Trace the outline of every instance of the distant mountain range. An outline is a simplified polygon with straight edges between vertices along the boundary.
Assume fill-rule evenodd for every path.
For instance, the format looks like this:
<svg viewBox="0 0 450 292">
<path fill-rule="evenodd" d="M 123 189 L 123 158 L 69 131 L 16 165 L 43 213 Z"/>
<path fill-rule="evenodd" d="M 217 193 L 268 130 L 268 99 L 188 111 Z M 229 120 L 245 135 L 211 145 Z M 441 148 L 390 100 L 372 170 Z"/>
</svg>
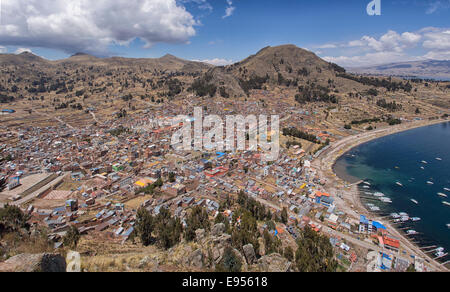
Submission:
<svg viewBox="0 0 450 292">
<path fill-rule="evenodd" d="M 425 79 L 433 79 L 450 80 L 450 60 L 428 60 L 424 61 L 420 61 L 406 62 L 394 63 L 383 65 L 373 66 L 369 67 L 351 68 L 347 68 L 351 73 L 365 74 L 389 76 L 410 77 L 415 77 Z"/>
</svg>

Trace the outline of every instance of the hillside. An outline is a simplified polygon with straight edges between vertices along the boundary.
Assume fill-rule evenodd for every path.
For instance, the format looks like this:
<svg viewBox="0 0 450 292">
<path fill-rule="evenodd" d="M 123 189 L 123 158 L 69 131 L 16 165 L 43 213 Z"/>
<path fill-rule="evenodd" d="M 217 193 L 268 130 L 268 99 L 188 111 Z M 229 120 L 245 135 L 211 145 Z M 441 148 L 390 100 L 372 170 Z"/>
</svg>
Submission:
<svg viewBox="0 0 450 292">
<path fill-rule="evenodd" d="M 443 112 L 450 103 L 448 96 L 448 85 L 444 83 L 432 85 L 416 81 L 412 82 L 398 78 L 381 78 L 363 77 L 351 74 L 336 64 L 328 63 L 311 52 L 292 45 L 267 47 L 239 62 L 228 66 L 215 67 L 204 63 L 185 60 L 169 55 L 158 58 L 125 58 L 121 57 L 99 58 L 81 53 L 76 54 L 66 59 L 54 61 L 46 60 L 30 53 L 0 55 L 0 101 L 21 112 L 20 119 L 2 119 L 5 125 L 18 125 L 29 122 L 46 125 L 62 119 L 70 124 L 92 123 L 91 109 L 96 110 L 96 119 L 110 119 L 120 112 L 135 112 L 144 111 L 151 107 L 164 108 L 165 112 L 179 113 L 191 110 L 193 105 L 204 106 L 217 113 L 223 113 L 224 107 L 241 112 L 245 109 L 254 113 L 260 110 L 284 113 L 298 111 L 317 113 L 317 118 L 325 120 L 324 127 L 341 128 L 346 124 L 356 119 L 396 115 L 407 118 L 418 117 L 415 113 L 419 107 L 425 117 Z M 248 107 L 247 102 L 258 105 Z M 52 121 L 49 117 L 57 116 Z"/>
</svg>

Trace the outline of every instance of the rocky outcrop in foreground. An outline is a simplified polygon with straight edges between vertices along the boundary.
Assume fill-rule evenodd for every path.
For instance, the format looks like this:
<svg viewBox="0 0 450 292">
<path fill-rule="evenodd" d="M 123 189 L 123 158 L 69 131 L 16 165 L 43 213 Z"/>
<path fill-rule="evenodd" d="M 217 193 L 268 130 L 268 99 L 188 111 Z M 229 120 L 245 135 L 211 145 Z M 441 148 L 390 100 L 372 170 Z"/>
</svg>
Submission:
<svg viewBox="0 0 450 292">
<path fill-rule="evenodd" d="M 0 263 L 0 272 L 66 272 L 66 264 L 65 260 L 61 255 L 57 254 L 51 254 L 43 253 L 41 254 L 22 254 L 12 257 L 4 262 Z"/>
</svg>

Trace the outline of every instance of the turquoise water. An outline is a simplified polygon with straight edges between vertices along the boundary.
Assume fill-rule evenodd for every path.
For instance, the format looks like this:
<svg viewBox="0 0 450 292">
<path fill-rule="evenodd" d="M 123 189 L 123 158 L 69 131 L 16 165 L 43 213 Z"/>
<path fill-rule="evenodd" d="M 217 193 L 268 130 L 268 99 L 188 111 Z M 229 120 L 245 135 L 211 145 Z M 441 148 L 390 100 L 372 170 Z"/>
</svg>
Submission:
<svg viewBox="0 0 450 292">
<path fill-rule="evenodd" d="M 405 224 L 398 225 L 399 229 L 414 230 L 421 234 L 409 237 L 420 246 L 438 245 L 445 248 L 446 252 L 450 252 L 450 230 L 447 226 L 450 222 L 450 206 L 444 205 L 443 201 L 450 202 L 450 191 L 443 190 L 450 187 L 450 122 L 421 128 L 415 129 L 378 139 L 359 146 L 342 156 L 336 163 L 335 168 L 342 178 L 352 177 L 367 181 L 372 185 L 367 189 L 360 185 L 361 198 L 364 204 L 371 203 L 380 208 L 383 215 L 388 215 L 394 212 L 405 212 L 411 217 L 420 217 L 421 221 L 415 222 L 409 221 Z M 373 196 L 373 192 L 380 192 L 391 199 L 392 203 L 383 203 Z M 440 197 L 438 193 L 447 194 L 448 198 Z M 396 184 L 396 182 L 402 183 L 403 187 Z M 449 260 L 448 255 L 443 261 Z M 417 205 L 411 199 L 418 201 Z M 428 181 L 434 183 L 428 185 Z"/>
</svg>

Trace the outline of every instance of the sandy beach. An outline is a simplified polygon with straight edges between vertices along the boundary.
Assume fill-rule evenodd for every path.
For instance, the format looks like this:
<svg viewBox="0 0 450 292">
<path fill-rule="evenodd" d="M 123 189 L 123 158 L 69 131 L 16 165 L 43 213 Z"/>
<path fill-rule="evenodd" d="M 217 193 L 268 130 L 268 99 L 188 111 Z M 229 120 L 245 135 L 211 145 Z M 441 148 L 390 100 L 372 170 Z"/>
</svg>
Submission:
<svg viewBox="0 0 450 292">
<path fill-rule="evenodd" d="M 358 182 L 345 176 L 346 181 L 337 176 L 333 168 L 336 161 L 347 152 L 360 145 L 382 137 L 417 128 L 450 121 L 440 119 L 431 121 L 417 121 L 405 123 L 395 126 L 387 127 L 347 137 L 332 144 L 329 148 L 324 151 L 312 162 L 312 166 L 319 172 L 320 177 L 327 179 L 326 190 L 335 195 L 336 205 L 354 219 L 359 220 L 359 215 L 365 215 L 374 220 L 382 222 L 388 229 L 391 234 L 399 239 L 403 250 L 410 254 L 414 254 L 425 259 L 432 271 L 448 271 L 448 269 L 424 253 L 422 250 L 386 221 L 381 218 L 377 218 L 374 214 L 370 213 L 361 203 L 357 186 Z"/>
</svg>

